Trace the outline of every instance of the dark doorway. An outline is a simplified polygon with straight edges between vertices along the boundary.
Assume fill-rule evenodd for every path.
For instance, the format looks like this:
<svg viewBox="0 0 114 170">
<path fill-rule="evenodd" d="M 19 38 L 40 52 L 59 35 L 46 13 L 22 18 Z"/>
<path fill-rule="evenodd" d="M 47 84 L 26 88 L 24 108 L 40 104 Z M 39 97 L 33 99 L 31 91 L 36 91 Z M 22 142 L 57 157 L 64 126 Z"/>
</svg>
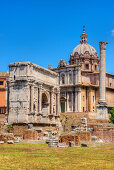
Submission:
<svg viewBox="0 0 114 170">
<path fill-rule="evenodd" d="M 61 112 L 64 113 L 65 111 L 65 102 L 61 102 Z"/>
</svg>

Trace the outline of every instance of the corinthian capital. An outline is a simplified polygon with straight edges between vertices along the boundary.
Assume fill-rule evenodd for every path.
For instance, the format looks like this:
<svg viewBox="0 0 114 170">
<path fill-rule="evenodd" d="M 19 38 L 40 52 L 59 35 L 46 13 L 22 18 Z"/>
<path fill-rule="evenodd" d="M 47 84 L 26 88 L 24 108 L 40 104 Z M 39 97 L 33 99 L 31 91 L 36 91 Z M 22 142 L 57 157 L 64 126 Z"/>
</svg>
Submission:
<svg viewBox="0 0 114 170">
<path fill-rule="evenodd" d="M 99 42 L 100 48 L 102 50 L 106 50 L 106 45 L 109 43 L 107 42 Z"/>
</svg>

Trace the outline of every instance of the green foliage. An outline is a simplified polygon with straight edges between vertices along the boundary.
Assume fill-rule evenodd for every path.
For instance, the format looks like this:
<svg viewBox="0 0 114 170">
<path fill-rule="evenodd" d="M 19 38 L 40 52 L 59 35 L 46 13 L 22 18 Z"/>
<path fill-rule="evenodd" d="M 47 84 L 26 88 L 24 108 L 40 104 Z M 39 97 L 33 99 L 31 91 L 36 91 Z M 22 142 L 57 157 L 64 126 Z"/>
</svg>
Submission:
<svg viewBox="0 0 114 170">
<path fill-rule="evenodd" d="M 6 131 L 9 132 L 10 132 L 10 131 L 12 128 L 13 127 L 12 124 L 8 124 L 7 127 Z"/>
<path fill-rule="evenodd" d="M 113 123 L 114 125 L 114 109 L 113 107 L 110 111 L 111 116 L 110 119 L 111 123 Z"/>
</svg>

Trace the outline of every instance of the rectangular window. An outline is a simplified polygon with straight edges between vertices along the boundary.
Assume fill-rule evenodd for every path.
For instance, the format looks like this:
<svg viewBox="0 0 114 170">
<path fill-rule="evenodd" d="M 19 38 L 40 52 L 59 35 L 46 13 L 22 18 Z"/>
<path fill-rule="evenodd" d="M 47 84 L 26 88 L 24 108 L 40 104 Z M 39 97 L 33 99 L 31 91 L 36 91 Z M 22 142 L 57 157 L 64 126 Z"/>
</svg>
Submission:
<svg viewBox="0 0 114 170">
<path fill-rule="evenodd" d="M 89 69 L 89 64 L 86 64 L 85 67 L 87 69 Z"/>
<path fill-rule="evenodd" d="M 93 96 L 93 104 L 95 101 L 95 96 Z"/>
<path fill-rule="evenodd" d="M 0 85 L 3 85 L 3 81 L 0 81 Z"/>
</svg>

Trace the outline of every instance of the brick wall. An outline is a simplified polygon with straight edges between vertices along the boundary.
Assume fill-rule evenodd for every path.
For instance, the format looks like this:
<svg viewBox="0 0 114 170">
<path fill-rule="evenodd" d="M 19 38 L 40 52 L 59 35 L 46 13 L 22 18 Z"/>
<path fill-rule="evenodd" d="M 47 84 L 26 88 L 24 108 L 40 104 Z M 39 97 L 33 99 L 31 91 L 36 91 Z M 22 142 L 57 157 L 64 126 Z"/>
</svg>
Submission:
<svg viewBox="0 0 114 170">
<path fill-rule="evenodd" d="M 28 130 L 28 125 L 13 125 L 13 127 L 12 131 L 15 136 L 17 136 L 24 137 L 22 136 L 26 133 L 24 132 Z"/>
<path fill-rule="evenodd" d="M 70 134 L 66 135 L 60 137 L 60 142 L 63 142 L 67 144 L 65 145 L 69 145 L 70 140 L 71 141 L 74 142 L 75 145 L 79 145 L 80 144 L 79 141 L 79 137 L 75 135 L 71 135 Z"/>
<path fill-rule="evenodd" d="M 30 130 L 26 130 L 24 134 L 23 139 L 30 140 L 38 140 L 38 132 L 34 130 L 28 129 Z"/>
<path fill-rule="evenodd" d="M 4 124 L 5 120 L 5 114 L 0 114 L 0 124 Z"/>
<path fill-rule="evenodd" d="M 89 132 L 83 131 L 79 131 L 81 132 L 76 132 L 76 134 L 79 138 L 80 142 L 84 142 L 82 141 L 87 142 L 91 142 L 91 133 Z"/>
<path fill-rule="evenodd" d="M 114 142 L 114 127 L 112 128 L 113 127 L 108 127 L 100 128 L 96 127 L 95 129 L 94 127 L 94 132 L 92 133 L 104 142 Z"/>
</svg>

